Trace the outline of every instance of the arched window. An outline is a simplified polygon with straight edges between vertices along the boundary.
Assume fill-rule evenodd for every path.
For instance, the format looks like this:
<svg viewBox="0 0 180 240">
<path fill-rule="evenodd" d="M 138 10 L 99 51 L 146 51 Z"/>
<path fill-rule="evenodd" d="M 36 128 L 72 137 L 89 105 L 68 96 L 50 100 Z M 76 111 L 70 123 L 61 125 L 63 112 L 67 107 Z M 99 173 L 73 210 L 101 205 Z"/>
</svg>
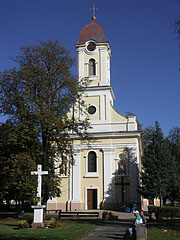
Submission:
<svg viewBox="0 0 180 240">
<path fill-rule="evenodd" d="M 90 59 L 89 62 L 89 76 L 95 76 L 96 74 L 96 66 L 95 59 Z"/>
<path fill-rule="evenodd" d="M 95 152 L 94 151 L 90 151 L 88 154 L 88 172 L 97 172 L 97 157 Z"/>
</svg>

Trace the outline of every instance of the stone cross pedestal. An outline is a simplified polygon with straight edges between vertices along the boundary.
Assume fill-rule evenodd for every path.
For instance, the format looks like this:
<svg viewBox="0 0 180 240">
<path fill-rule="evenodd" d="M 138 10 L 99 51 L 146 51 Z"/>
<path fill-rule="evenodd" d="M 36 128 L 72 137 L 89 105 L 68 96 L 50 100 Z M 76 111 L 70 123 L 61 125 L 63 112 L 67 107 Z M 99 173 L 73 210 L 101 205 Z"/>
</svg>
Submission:
<svg viewBox="0 0 180 240">
<path fill-rule="evenodd" d="M 136 232 L 136 240 L 147 240 L 147 230 L 145 224 L 137 224 L 135 228 Z"/>
<path fill-rule="evenodd" d="M 45 205 L 41 205 L 41 197 L 42 181 L 42 175 L 48 174 L 48 171 L 42 171 L 42 165 L 38 165 L 37 170 L 38 171 L 33 171 L 32 170 L 31 175 L 38 175 L 38 179 L 37 196 L 38 201 L 37 205 L 33 206 L 30 207 L 34 208 L 34 219 L 32 224 L 32 228 L 43 227 L 44 227 L 43 218 L 43 211 L 44 211 L 43 209 L 47 206 Z"/>
</svg>

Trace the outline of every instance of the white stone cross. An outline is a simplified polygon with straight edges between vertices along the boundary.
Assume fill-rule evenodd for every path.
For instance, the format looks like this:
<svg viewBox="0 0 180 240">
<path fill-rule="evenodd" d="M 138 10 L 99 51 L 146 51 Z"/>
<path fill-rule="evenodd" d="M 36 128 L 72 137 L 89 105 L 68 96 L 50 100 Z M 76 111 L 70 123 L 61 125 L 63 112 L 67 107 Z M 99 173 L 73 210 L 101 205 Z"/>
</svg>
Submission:
<svg viewBox="0 0 180 240">
<path fill-rule="evenodd" d="M 37 194 L 37 198 L 39 198 L 39 203 L 38 201 L 37 205 L 41 205 L 41 195 L 42 181 L 42 175 L 44 175 L 48 174 L 48 171 L 42 171 L 42 165 L 38 165 L 37 167 L 37 171 L 33 171 L 32 170 L 31 175 L 38 175 L 38 181 Z"/>
</svg>

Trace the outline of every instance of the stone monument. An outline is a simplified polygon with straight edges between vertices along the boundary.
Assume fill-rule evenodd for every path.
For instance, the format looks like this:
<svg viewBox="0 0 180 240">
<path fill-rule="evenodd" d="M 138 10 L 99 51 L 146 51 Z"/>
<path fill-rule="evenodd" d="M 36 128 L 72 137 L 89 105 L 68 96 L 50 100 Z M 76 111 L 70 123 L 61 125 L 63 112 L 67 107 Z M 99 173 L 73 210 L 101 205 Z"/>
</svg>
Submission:
<svg viewBox="0 0 180 240">
<path fill-rule="evenodd" d="M 38 199 L 37 205 L 31 206 L 34 210 L 34 217 L 32 225 L 32 228 L 43 227 L 44 227 L 43 217 L 43 213 L 44 209 L 46 206 L 47 205 L 41 205 L 41 197 L 42 181 L 42 175 L 48 174 L 48 171 L 42 171 L 42 165 L 38 165 L 37 167 L 37 171 L 33 171 L 32 170 L 31 175 L 38 175 L 38 179 L 37 196 L 37 201 Z"/>
</svg>

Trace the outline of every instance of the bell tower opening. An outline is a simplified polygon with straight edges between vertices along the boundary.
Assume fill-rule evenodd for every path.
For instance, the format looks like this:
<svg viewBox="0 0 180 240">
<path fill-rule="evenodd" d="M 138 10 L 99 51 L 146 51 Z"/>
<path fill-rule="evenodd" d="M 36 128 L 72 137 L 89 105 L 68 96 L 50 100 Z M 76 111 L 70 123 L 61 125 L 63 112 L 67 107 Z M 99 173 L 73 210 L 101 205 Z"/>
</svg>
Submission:
<svg viewBox="0 0 180 240">
<path fill-rule="evenodd" d="M 90 58 L 92 59 L 89 60 L 89 76 L 95 76 L 96 74 L 96 66 L 95 59 Z"/>
</svg>

